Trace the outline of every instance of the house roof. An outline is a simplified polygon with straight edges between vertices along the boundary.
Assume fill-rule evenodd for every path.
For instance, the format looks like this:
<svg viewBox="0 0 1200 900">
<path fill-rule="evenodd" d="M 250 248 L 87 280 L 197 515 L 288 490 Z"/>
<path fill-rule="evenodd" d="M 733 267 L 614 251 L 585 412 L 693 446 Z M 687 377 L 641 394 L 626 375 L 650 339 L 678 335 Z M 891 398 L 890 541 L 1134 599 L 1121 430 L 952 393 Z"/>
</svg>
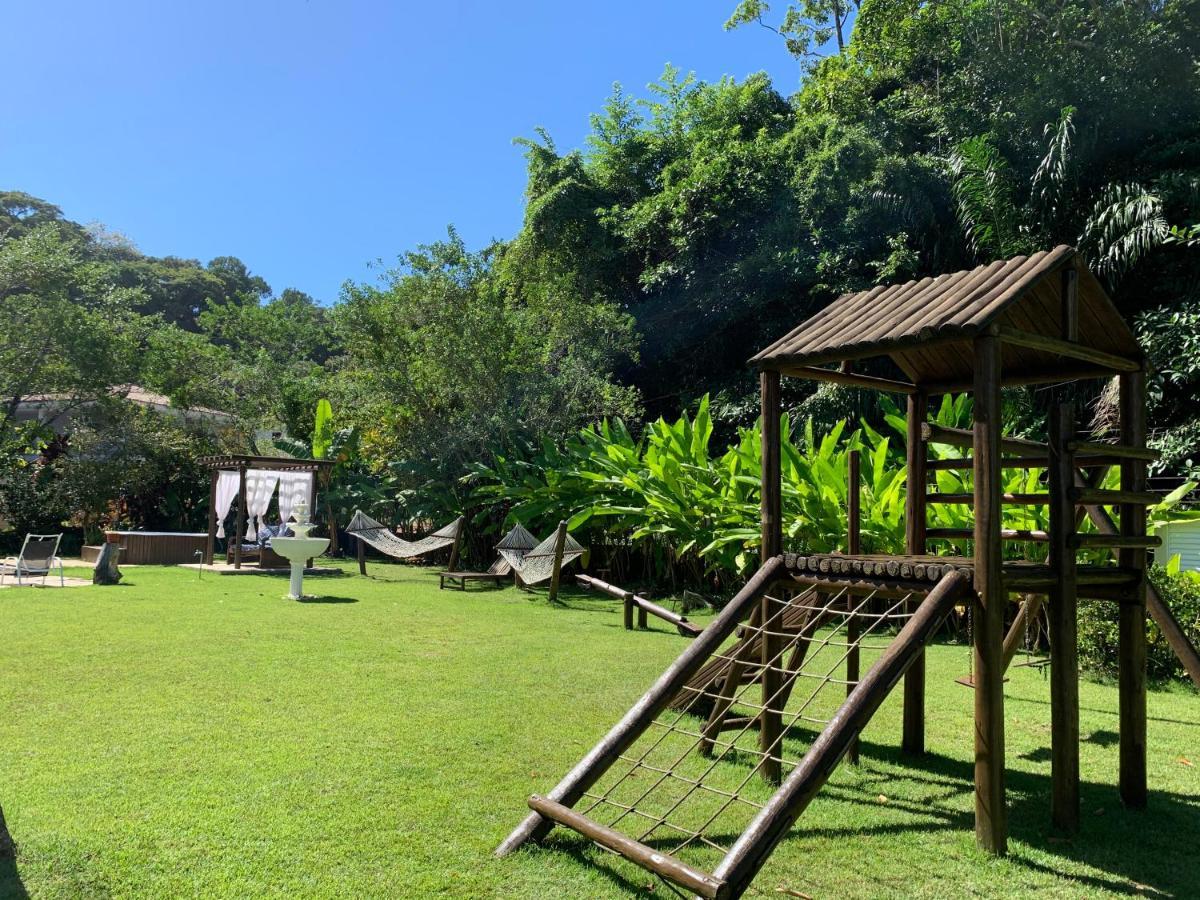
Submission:
<svg viewBox="0 0 1200 900">
<path fill-rule="evenodd" d="M 197 406 L 193 407 L 181 407 L 173 405 L 169 397 L 152 391 L 135 384 L 111 386 L 106 393 L 108 398 L 121 399 L 158 413 L 178 414 L 189 419 L 217 422 L 236 422 L 236 416 L 224 411 Z M 51 422 L 55 421 L 75 408 L 91 406 L 100 398 L 82 398 L 68 393 L 43 393 L 27 395 L 18 406 L 17 418 L 31 418 L 46 412 L 52 413 Z"/>
<path fill-rule="evenodd" d="M 1078 278 L 1078 345 L 1129 359 L 1142 358 L 1136 339 L 1097 280 L 1074 248 L 1063 245 L 1049 250 L 992 263 L 968 270 L 845 294 L 753 357 L 751 363 L 761 368 L 778 370 L 887 355 L 917 385 L 969 380 L 973 371 L 972 339 L 996 326 L 1055 340 L 1063 337 L 1064 273 L 1073 270 Z M 1050 373 L 1063 368 L 1062 357 L 1052 351 L 1004 342 L 1001 362 L 1005 372 Z"/>
</svg>

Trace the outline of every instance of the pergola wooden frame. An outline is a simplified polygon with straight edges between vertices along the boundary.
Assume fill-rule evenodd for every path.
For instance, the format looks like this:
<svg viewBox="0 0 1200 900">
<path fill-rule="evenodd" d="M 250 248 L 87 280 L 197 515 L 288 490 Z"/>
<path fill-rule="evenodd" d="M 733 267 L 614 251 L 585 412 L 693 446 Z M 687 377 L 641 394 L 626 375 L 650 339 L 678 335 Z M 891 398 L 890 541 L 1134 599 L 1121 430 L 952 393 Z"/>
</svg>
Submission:
<svg viewBox="0 0 1200 900">
<path fill-rule="evenodd" d="M 226 454 L 198 458 L 198 463 L 210 470 L 210 485 L 208 527 L 204 564 L 213 565 L 217 527 L 216 500 L 218 473 L 222 471 L 235 471 L 239 474 L 238 506 L 233 544 L 233 562 L 235 569 L 240 569 L 242 562 L 242 547 L 246 526 L 246 473 L 250 470 L 266 470 L 296 472 L 314 472 L 314 477 L 308 500 L 310 512 L 315 508 L 316 492 L 316 482 L 322 474 L 327 475 L 334 464 L 327 460 L 280 458 L 250 455 Z"/>
<path fill-rule="evenodd" d="M 1099 597 L 1119 603 L 1120 796 L 1127 807 L 1146 805 L 1146 550 L 1158 542 L 1146 536 L 1146 506 L 1158 498 L 1146 492 L 1146 463 L 1155 457 L 1146 447 L 1146 362 L 1129 328 L 1073 248 L 1063 247 L 958 273 L 846 295 L 753 358 L 760 373 L 762 421 L 762 487 L 761 532 L 764 560 L 782 552 L 780 461 L 780 376 L 800 377 L 898 393 L 907 397 L 906 556 L 896 561 L 910 568 L 939 560 L 926 554 L 930 540 L 972 538 L 974 555 L 968 561 L 975 593 L 974 643 L 976 838 L 982 848 L 1000 854 L 1007 848 L 1003 693 L 1005 609 L 1010 592 L 1045 595 L 1051 627 L 1052 820 L 1061 830 L 1076 832 L 1079 821 L 1079 767 L 1077 597 Z M 1065 398 L 1054 403 L 1046 443 L 1004 438 L 999 417 L 1002 386 L 1062 383 L 1114 376 L 1120 379 L 1120 444 L 1076 440 L 1072 406 Z M 924 664 L 920 659 L 904 675 L 903 748 L 912 753 L 924 752 Z M 974 419 L 972 429 L 941 429 L 927 422 L 928 397 L 951 392 L 974 394 Z M 952 534 L 926 529 L 928 503 L 970 503 L 976 512 L 973 531 Z M 1005 503 L 1040 504 L 1049 507 L 1049 532 L 1007 532 L 1001 529 L 1001 509 Z M 1046 468 L 1049 488 L 1044 495 L 1002 495 L 1002 470 L 1010 468 Z M 930 494 L 926 473 L 932 468 L 970 469 L 974 475 L 972 495 Z M 1033 540 L 1048 543 L 1047 565 L 1005 562 L 1004 542 Z M 909 380 L 889 379 L 854 373 L 855 361 L 888 356 Z M 1078 549 L 1109 548 L 1117 553 L 1117 567 L 1077 567 Z M 928 442 L 967 447 L 972 456 L 951 462 L 927 460 Z M 1120 490 L 1100 491 L 1098 473 L 1111 464 L 1121 468 Z M 1099 535 L 1076 533 L 1085 510 L 1106 520 Z M 831 565 L 834 572 L 856 565 L 853 555 Z M 1102 511 L 1105 505 L 1119 509 L 1119 528 Z"/>
</svg>

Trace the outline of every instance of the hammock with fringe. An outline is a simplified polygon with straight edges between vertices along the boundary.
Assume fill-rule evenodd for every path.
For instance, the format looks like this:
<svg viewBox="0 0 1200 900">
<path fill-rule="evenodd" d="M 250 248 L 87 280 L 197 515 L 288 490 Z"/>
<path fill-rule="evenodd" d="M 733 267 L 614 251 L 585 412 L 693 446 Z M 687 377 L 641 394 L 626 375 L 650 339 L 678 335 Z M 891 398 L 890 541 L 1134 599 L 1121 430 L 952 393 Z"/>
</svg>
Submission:
<svg viewBox="0 0 1200 900">
<path fill-rule="evenodd" d="M 347 533 L 365 542 L 386 555 L 399 559 L 408 559 L 418 557 L 454 544 L 460 533 L 463 521 L 461 516 L 450 524 L 415 542 L 405 541 L 393 533 L 388 527 L 364 514 L 361 510 L 357 510 L 346 528 Z"/>
<path fill-rule="evenodd" d="M 554 571 L 554 559 L 555 533 L 539 543 L 533 535 L 518 523 L 496 546 L 498 552 L 526 585 L 534 585 L 550 579 Z M 583 555 L 585 549 L 568 533 L 565 538 L 561 567 L 565 568 L 568 564 Z"/>
</svg>

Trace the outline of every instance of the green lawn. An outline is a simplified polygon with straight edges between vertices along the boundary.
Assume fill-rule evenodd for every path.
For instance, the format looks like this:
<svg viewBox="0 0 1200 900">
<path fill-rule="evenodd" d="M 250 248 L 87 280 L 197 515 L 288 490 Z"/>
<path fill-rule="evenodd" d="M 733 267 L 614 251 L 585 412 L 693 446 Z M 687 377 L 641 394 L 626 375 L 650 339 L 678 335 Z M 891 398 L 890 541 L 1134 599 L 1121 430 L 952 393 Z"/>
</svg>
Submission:
<svg viewBox="0 0 1200 900">
<path fill-rule="evenodd" d="M 625 632 L 617 603 L 571 594 L 564 610 L 510 589 L 440 592 L 427 570 L 374 564 L 370 580 L 351 574 L 306 581 L 326 602 L 287 602 L 283 579 L 264 576 L 220 577 L 175 569 L 129 568 L 123 586 L 101 589 L 0 591 L 0 799 L 21 852 L 15 865 L 0 863 L 0 897 L 328 896 L 607 897 L 671 893 L 640 870 L 559 831 L 550 847 L 495 861 L 490 852 L 524 814 L 527 794 L 548 791 L 686 644 L 674 631 Z M 1150 810 L 1126 813 L 1116 797 L 1116 690 L 1090 682 L 1081 686 L 1084 826 L 1079 838 L 1063 842 L 1048 829 L 1048 686 L 1040 671 L 1013 668 L 1006 692 L 1012 851 L 1006 860 L 989 859 L 973 847 L 971 784 L 971 693 L 953 681 L 967 666 L 963 647 L 933 647 L 929 665 L 929 756 L 918 765 L 898 755 L 899 702 L 891 697 L 866 733 L 861 767 L 842 766 L 756 881 L 763 897 L 782 887 L 814 897 L 1101 895 L 1197 896 L 1200 886 L 1200 696 L 1187 689 L 1150 694 Z"/>
</svg>

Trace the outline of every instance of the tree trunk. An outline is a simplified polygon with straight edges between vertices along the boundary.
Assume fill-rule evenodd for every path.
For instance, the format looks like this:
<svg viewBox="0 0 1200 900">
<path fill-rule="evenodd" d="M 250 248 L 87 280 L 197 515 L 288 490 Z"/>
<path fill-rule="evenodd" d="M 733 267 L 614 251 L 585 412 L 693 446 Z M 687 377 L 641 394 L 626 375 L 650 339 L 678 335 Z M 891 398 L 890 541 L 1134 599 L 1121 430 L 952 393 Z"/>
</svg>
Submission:
<svg viewBox="0 0 1200 900">
<path fill-rule="evenodd" d="M 106 540 L 102 546 L 93 573 L 93 583 L 97 585 L 115 585 L 120 582 L 122 575 L 118 568 L 119 544 Z"/>
</svg>

